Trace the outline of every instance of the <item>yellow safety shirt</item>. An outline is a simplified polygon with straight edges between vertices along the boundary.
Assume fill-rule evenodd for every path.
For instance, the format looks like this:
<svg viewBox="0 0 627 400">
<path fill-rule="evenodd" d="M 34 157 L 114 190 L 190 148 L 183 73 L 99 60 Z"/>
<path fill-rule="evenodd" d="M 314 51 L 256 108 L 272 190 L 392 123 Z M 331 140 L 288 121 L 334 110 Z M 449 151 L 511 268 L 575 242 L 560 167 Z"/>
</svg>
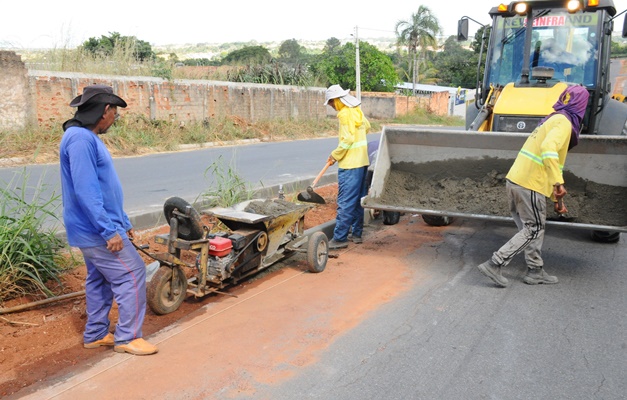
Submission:
<svg viewBox="0 0 627 400">
<path fill-rule="evenodd" d="M 335 107 L 338 112 L 337 116 L 339 121 L 339 142 L 338 147 L 330 154 L 334 159 L 338 161 L 338 167 L 344 169 L 353 169 L 369 165 L 366 134 L 370 129 L 371 125 L 364 115 L 360 107 L 349 107 L 344 104 L 338 99 L 333 99 Z"/>
<path fill-rule="evenodd" d="M 572 127 L 570 122 L 563 114 L 556 114 L 547 120 L 530 134 L 519 153 L 506 178 L 519 185 L 542 194 L 556 201 L 553 195 L 553 185 L 557 183 L 564 184 L 562 172 L 566 158 Z"/>
</svg>

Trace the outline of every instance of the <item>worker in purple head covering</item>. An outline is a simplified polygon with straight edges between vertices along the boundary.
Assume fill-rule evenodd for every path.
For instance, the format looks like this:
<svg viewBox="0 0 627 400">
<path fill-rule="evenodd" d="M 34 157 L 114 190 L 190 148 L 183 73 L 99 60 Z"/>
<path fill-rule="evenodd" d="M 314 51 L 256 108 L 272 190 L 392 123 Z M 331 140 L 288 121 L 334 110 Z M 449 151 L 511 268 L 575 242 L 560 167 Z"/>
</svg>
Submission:
<svg viewBox="0 0 627 400">
<path fill-rule="evenodd" d="M 567 152 L 577 144 L 589 97 L 588 91 L 582 86 L 570 86 L 560 94 L 559 99 L 553 106 L 555 111 L 542 120 L 525 142 L 506 177 L 506 187 L 512 216 L 518 228 L 519 232 L 491 256 L 488 261 L 478 265 L 478 269 L 501 287 L 506 287 L 509 283 L 500 270 L 509 263 L 515 255 L 523 252 L 528 269 L 523 281 L 528 284 L 553 284 L 558 283 L 557 277 L 549 275 L 545 272 L 541 255 L 545 226 L 547 197 L 554 201 L 554 209 L 559 215 L 568 212 L 562 200 L 566 193 L 562 171 L 562 167 L 565 163 Z"/>
</svg>

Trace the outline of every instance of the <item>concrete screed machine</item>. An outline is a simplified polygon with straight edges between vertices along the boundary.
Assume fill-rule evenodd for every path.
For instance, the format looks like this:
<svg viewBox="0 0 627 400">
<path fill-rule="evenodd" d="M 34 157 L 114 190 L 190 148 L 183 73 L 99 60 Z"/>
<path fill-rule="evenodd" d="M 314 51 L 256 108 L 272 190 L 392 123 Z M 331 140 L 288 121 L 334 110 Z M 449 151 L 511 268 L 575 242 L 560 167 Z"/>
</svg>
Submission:
<svg viewBox="0 0 627 400">
<path fill-rule="evenodd" d="M 593 240 L 604 242 L 618 242 L 621 232 L 627 232 L 627 129 L 627 104 L 612 98 L 612 84 L 610 74 L 612 33 L 615 21 L 624 11 L 618 14 L 612 0 L 538 0 L 534 1 L 517 1 L 492 8 L 489 13 L 492 19 L 491 27 L 484 26 L 480 57 L 486 48 L 483 78 L 480 82 L 480 64 L 477 73 L 478 78 L 475 101 L 467 106 L 466 130 L 438 130 L 415 127 L 384 127 L 370 192 L 361 202 L 367 208 L 420 214 L 427 224 L 435 226 L 449 225 L 455 217 L 495 220 L 512 220 L 510 215 L 495 215 L 484 210 L 465 210 L 463 206 L 441 206 L 437 199 L 424 199 L 420 197 L 426 186 L 443 177 L 461 180 L 476 177 L 496 169 L 499 177 L 503 178 L 528 135 L 535 129 L 542 118 L 554 111 L 552 107 L 564 89 L 571 85 L 584 85 L 590 94 L 579 144 L 569 152 L 564 169 L 567 191 L 577 187 L 582 191 L 580 200 L 584 202 L 593 198 L 585 189 L 594 185 L 603 185 L 619 204 L 613 213 L 613 220 L 595 220 L 595 212 L 582 210 L 576 219 L 559 218 L 546 223 L 591 230 Z M 420 176 L 422 184 L 404 185 L 414 193 L 408 195 L 409 201 L 400 198 L 390 176 L 399 171 Z M 475 19 L 465 16 L 459 22 L 458 40 L 468 40 L 468 22 Z M 622 38 L 627 37 L 627 18 L 623 19 Z M 504 179 L 500 180 L 504 194 Z"/>
</svg>

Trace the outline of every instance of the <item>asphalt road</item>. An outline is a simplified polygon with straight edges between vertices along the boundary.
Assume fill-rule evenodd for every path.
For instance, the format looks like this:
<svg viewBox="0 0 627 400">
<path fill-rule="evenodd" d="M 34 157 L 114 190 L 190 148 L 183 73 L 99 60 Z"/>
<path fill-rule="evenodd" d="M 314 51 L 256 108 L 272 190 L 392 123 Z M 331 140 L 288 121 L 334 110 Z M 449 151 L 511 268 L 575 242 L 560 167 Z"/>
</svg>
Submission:
<svg viewBox="0 0 627 400">
<path fill-rule="evenodd" d="M 125 210 L 132 219 L 141 215 L 162 210 L 164 201 L 171 196 L 181 197 L 193 203 L 200 194 L 210 187 L 216 187 L 217 180 L 208 170 L 216 162 L 222 172 L 228 178 L 228 168 L 232 168 L 235 174 L 249 184 L 251 189 L 298 182 L 309 179 L 300 190 L 304 190 L 325 165 L 328 155 L 337 145 L 337 137 L 283 142 L 261 143 L 235 146 L 213 147 L 196 150 L 154 154 L 138 157 L 115 158 L 114 163 L 123 187 L 125 198 Z M 8 167 L 0 168 L 0 182 L 9 182 L 13 179 L 21 185 L 24 175 L 28 177 L 27 199 L 31 199 L 36 187 L 41 188 L 41 199 L 46 200 L 61 194 L 59 164 L 31 165 L 23 167 Z M 332 176 L 337 173 L 337 165 L 328 168 L 325 176 Z M 368 135 L 368 140 L 379 140 L 380 134 L 374 133 Z M 60 206 L 57 215 L 62 215 Z M 41 187 L 39 182 L 46 182 Z"/>
<path fill-rule="evenodd" d="M 511 280 L 509 288 L 498 288 L 476 270 L 476 266 L 514 234 L 515 227 L 504 223 L 464 220 L 445 228 L 421 227 L 416 229 L 443 229 L 443 240 L 417 247 L 409 260 L 416 282 L 412 289 L 381 308 L 368 319 L 332 344 L 317 361 L 280 386 L 267 386 L 255 394 L 254 398 L 291 399 L 529 399 L 625 399 L 627 392 L 627 294 L 627 248 L 624 236 L 617 245 L 598 244 L 589 240 L 588 232 L 551 228 L 546 237 L 543 255 L 547 271 L 560 277 L 560 284 L 531 286 L 522 283 L 525 267 L 521 256 L 517 257 L 503 274 Z"/>
</svg>

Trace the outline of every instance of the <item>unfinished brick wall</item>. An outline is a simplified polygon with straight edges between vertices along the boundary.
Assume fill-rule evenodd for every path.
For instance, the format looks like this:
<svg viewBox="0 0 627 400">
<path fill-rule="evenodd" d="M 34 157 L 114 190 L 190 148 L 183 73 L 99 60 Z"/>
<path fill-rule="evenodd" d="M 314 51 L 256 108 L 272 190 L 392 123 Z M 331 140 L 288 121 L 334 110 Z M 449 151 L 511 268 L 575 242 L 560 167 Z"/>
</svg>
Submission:
<svg viewBox="0 0 627 400">
<path fill-rule="evenodd" d="M 32 122 L 32 115 L 30 111 L 33 109 L 30 94 L 27 70 L 19 55 L 9 51 L 0 51 L 0 129 L 4 128 L 15 129 L 22 128 Z"/>
<path fill-rule="evenodd" d="M 82 92 L 84 87 L 93 84 L 105 84 L 113 87 L 114 92 L 126 100 L 128 105 L 124 112 L 139 114 L 154 120 L 201 121 L 221 116 L 234 116 L 253 122 L 266 119 L 281 118 L 287 119 L 310 118 L 326 118 L 327 109 L 321 104 L 324 98 L 324 89 L 271 85 L 248 84 L 195 80 L 179 80 L 171 82 L 158 78 L 85 75 L 79 74 L 30 71 L 30 78 L 34 86 L 37 102 L 37 119 L 40 125 L 49 125 L 70 118 L 75 110 L 67 105 L 76 96 Z"/>
<path fill-rule="evenodd" d="M 47 127 L 55 127 L 73 116 L 75 109 L 68 106 L 71 100 L 82 92 L 84 87 L 93 84 L 105 84 L 113 87 L 114 92 L 126 100 L 129 106 L 122 112 L 142 115 L 152 120 L 191 121 L 207 121 L 217 117 L 232 116 L 251 122 L 280 118 L 285 119 L 300 119 L 323 118 L 335 116 L 335 111 L 323 105 L 325 88 L 308 88 L 293 86 L 269 85 L 200 80 L 183 80 L 167 81 L 160 78 L 93 75 L 75 73 L 26 70 L 19 56 L 12 52 L 0 52 L 0 127 L 20 128 L 31 122 Z M 438 114 L 447 114 L 448 99 L 438 94 L 424 98 L 402 96 L 391 93 L 362 93 L 362 109 L 367 117 L 381 119 L 391 119 L 410 112 L 417 107 L 422 107 Z"/>
</svg>

